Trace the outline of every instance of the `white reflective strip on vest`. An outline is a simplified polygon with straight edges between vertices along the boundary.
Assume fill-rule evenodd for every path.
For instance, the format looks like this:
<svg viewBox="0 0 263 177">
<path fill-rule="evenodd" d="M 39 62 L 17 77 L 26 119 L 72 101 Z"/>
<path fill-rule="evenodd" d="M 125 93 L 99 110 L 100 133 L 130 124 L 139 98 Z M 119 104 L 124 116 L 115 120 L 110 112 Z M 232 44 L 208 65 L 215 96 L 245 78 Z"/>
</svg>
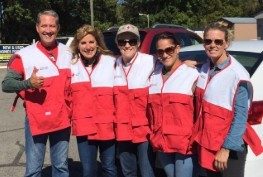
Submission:
<svg viewBox="0 0 263 177">
<path fill-rule="evenodd" d="M 81 61 L 81 59 L 77 59 L 79 60 L 77 62 L 72 64 L 71 66 L 71 70 L 72 74 L 71 83 L 87 82 L 90 82 L 90 77 L 84 66 Z"/>
<path fill-rule="evenodd" d="M 189 67 L 188 67 L 184 64 L 183 64 L 179 67 L 178 67 L 176 71 L 163 83 L 162 74 L 162 65 L 159 65 L 154 72 L 155 73 L 151 76 L 150 83 L 150 87 L 149 92 L 150 94 L 163 93 L 179 93 L 189 95 L 193 95 L 192 88 L 194 83 L 197 79 L 199 74 L 197 70 L 193 68 Z"/>
<path fill-rule="evenodd" d="M 34 68 L 38 69 L 37 74 L 37 76 L 50 77 L 59 75 L 58 71 L 58 67 L 60 69 L 68 69 L 70 68 L 71 54 L 68 48 L 62 44 L 58 44 L 58 56 L 57 60 L 56 65 L 42 52 L 37 48 L 36 44 L 33 44 L 29 46 L 24 48 L 17 52 L 17 53 L 21 58 L 23 65 L 25 73 L 25 79 L 26 79 L 30 78 Z"/>
<path fill-rule="evenodd" d="M 208 62 L 204 64 L 203 64 L 200 71 L 199 78 L 198 78 L 196 86 L 204 90 L 207 84 L 208 80 L 208 74 L 210 66 L 210 63 Z"/>
<path fill-rule="evenodd" d="M 208 84 L 204 94 L 204 100 L 205 100 L 210 103 L 214 104 L 229 110 L 232 111 L 234 98 L 237 91 L 238 84 L 243 80 L 243 81 L 247 81 L 249 84 L 249 76 L 248 72 L 244 69 L 242 65 L 236 61 L 232 56 L 231 58 L 230 65 L 226 67 L 226 68 L 222 70 L 214 76 L 213 77 Z M 248 89 L 251 94 L 252 91 L 250 87 Z M 250 93 L 250 98 L 252 96 Z"/>
<path fill-rule="evenodd" d="M 92 87 L 113 87 L 114 79 L 114 70 L 115 58 L 111 56 L 107 55 L 101 55 L 99 62 L 97 64 L 91 74 L 91 83 Z"/>
<path fill-rule="evenodd" d="M 115 71 L 115 81 L 114 85 L 117 86 L 123 86 L 127 85 L 127 79 L 128 81 L 128 88 L 131 89 L 140 88 L 144 88 L 149 86 L 149 78 L 153 70 L 155 63 L 155 59 L 150 55 L 142 53 L 139 52 L 137 57 L 131 66 L 127 77 L 122 67 L 122 58 L 120 57 L 117 59 Z"/>
</svg>

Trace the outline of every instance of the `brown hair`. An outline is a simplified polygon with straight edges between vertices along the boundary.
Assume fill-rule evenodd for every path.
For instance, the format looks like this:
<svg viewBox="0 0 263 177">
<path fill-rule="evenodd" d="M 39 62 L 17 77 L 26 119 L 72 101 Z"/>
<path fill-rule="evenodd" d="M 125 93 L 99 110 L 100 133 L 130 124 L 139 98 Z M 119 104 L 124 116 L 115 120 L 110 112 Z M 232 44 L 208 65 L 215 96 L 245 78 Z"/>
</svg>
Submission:
<svg viewBox="0 0 263 177">
<path fill-rule="evenodd" d="M 156 38 L 157 38 L 156 43 L 156 45 L 158 41 L 163 39 L 167 39 L 172 41 L 173 44 L 177 46 L 178 45 L 180 45 L 180 43 L 175 37 L 173 33 L 169 32 L 163 32 L 159 34 L 158 34 Z"/>
<path fill-rule="evenodd" d="M 107 48 L 105 44 L 103 36 L 101 32 L 97 29 L 91 26 L 92 25 L 85 24 L 76 31 L 74 38 L 70 46 L 71 50 L 72 50 L 73 56 L 74 58 L 79 55 L 79 51 L 78 47 L 80 40 L 84 37 L 89 34 L 93 36 L 94 36 L 98 46 L 98 52 L 107 55 L 112 55 L 112 52 L 109 50 Z"/>
<path fill-rule="evenodd" d="M 208 31 L 213 30 L 217 30 L 222 31 L 225 35 L 225 40 L 227 43 L 231 43 L 229 42 L 232 41 L 233 37 L 231 29 L 230 31 L 227 26 L 221 22 L 215 22 L 213 23 L 212 23 L 205 27 L 203 36 L 204 40 L 206 36 L 208 32 Z"/>
</svg>

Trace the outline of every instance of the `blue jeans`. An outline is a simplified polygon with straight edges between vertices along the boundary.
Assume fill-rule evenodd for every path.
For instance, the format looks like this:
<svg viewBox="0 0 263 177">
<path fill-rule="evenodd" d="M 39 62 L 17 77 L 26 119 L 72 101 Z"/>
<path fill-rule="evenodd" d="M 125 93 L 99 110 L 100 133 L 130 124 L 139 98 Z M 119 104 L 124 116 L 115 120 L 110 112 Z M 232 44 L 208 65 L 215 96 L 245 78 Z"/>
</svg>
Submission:
<svg viewBox="0 0 263 177">
<path fill-rule="evenodd" d="M 185 155 L 177 153 L 169 153 L 157 152 L 157 157 L 160 161 L 160 163 L 164 170 L 167 176 L 168 177 L 196 177 L 198 176 L 198 172 L 199 166 L 197 161 L 197 157 L 194 155 Z"/>
<path fill-rule="evenodd" d="M 52 168 L 52 177 L 69 177 L 68 163 L 67 158 L 68 160 L 68 151 L 70 135 L 70 128 L 68 128 L 58 131 L 41 135 L 32 136 L 29 125 L 28 119 L 26 117 L 25 124 L 25 142 L 26 164 L 26 168 L 25 177 L 41 177 L 41 173 L 44 162 L 46 147 L 47 140 L 49 137 L 50 147 L 50 152 Z"/>
<path fill-rule="evenodd" d="M 115 163 L 115 142 L 114 140 L 102 141 L 92 140 L 88 140 L 86 136 L 80 136 L 82 137 L 77 137 L 78 150 L 81 163 L 82 163 L 83 171 L 83 177 L 96 177 L 97 159 L 97 153 L 99 147 L 100 158 L 102 170 L 102 177 L 117 177 L 117 169 Z"/>
<path fill-rule="evenodd" d="M 137 175 L 137 163 L 138 163 L 140 171 L 141 177 L 154 177 L 154 172 L 153 167 L 154 161 L 154 157 L 152 149 L 148 142 L 139 143 L 125 142 L 119 142 L 118 145 L 120 163 L 124 177 L 136 177 L 140 175 Z"/>
</svg>

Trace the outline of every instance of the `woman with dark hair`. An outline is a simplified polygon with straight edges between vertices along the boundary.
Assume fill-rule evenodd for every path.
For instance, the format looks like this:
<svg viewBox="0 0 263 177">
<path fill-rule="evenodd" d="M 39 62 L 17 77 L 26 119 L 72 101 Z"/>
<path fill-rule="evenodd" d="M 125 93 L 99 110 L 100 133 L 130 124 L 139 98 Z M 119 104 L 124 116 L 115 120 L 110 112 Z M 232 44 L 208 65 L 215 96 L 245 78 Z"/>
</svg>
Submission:
<svg viewBox="0 0 263 177">
<path fill-rule="evenodd" d="M 106 48 L 100 31 L 89 25 L 84 25 L 77 30 L 71 46 L 73 55 L 72 64 L 72 69 L 73 73 L 72 80 L 72 116 L 72 129 L 73 135 L 77 136 L 78 151 L 83 168 L 83 177 L 92 177 L 96 176 L 97 153 L 98 147 L 100 152 L 100 157 L 103 177 L 113 177 L 117 176 L 117 172 L 115 164 L 115 138 L 113 122 L 115 118 L 114 113 L 113 91 L 114 75 L 114 68 L 115 58 L 112 56 L 110 51 Z"/>
<path fill-rule="evenodd" d="M 180 43 L 175 39 L 173 34 L 166 32 L 158 35 L 156 44 L 157 50 L 157 55 L 160 61 L 156 66 L 150 78 L 149 99 L 148 109 L 150 116 L 150 120 L 152 131 L 150 138 L 151 144 L 156 151 L 162 167 L 163 167 L 165 172 L 168 177 L 190 177 L 197 176 L 197 166 L 198 168 L 197 160 L 194 149 L 188 150 L 189 143 L 192 132 L 192 128 L 194 124 L 194 113 L 193 96 L 195 89 L 195 83 L 198 77 L 198 71 L 191 67 L 189 67 L 180 60 L 178 55 L 180 50 Z"/>
</svg>

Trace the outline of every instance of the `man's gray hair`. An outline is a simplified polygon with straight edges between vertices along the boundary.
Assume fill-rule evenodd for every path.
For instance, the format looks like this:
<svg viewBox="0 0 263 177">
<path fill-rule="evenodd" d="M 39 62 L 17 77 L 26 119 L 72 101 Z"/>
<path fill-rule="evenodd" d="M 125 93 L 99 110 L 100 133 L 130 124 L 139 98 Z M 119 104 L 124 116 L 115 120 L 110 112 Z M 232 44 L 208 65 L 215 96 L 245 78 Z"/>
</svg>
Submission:
<svg viewBox="0 0 263 177">
<path fill-rule="evenodd" d="M 47 15 L 52 16 L 56 18 L 56 24 L 59 25 L 59 17 L 57 13 L 53 10 L 45 10 L 40 12 L 39 11 L 37 18 L 37 22 L 35 23 L 39 24 L 40 22 L 40 17 L 43 15 Z"/>
</svg>

